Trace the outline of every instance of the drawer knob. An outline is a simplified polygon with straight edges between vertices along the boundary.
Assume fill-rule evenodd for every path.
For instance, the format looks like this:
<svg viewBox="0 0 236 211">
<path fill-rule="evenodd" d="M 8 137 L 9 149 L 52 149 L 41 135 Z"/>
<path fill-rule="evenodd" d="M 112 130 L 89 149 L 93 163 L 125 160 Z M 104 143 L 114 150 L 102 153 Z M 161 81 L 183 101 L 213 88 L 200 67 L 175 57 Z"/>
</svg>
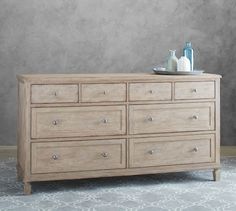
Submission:
<svg viewBox="0 0 236 211">
<path fill-rule="evenodd" d="M 108 157 L 108 153 L 107 152 L 103 152 L 102 154 L 101 152 L 102 157 L 107 158 Z"/>
<path fill-rule="evenodd" d="M 150 122 L 154 121 L 154 118 L 153 117 L 148 117 L 148 121 L 152 121 Z"/>
<path fill-rule="evenodd" d="M 103 91 L 103 94 L 106 95 L 107 93 L 107 91 Z"/>
<path fill-rule="evenodd" d="M 55 120 L 53 121 L 52 122 L 53 125 L 58 125 L 58 120 Z"/>
<path fill-rule="evenodd" d="M 198 152 L 198 147 L 194 147 L 193 152 Z"/>
<path fill-rule="evenodd" d="M 57 92 L 56 91 L 52 94 L 56 97 L 57 96 Z"/>
<path fill-rule="evenodd" d="M 106 124 L 107 122 L 108 124 L 108 119 L 103 119 L 102 122 Z"/>
<path fill-rule="evenodd" d="M 193 93 L 197 93 L 197 89 L 195 88 L 193 89 L 192 90 Z"/>
<path fill-rule="evenodd" d="M 58 156 L 56 155 L 52 155 L 52 159 L 54 160 L 58 160 Z"/>
<path fill-rule="evenodd" d="M 193 115 L 192 119 L 197 120 L 198 118 L 198 116 L 197 115 Z"/>
<path fill-rule="evenodd" d="M 149 93 L 152 94 L 155 92 L 153 90 L 149 90 Z"/>
<path fill-rule="evenodd" d="M 151 150 L 150 149 L 149 154 L 153 155 L 155 151 L 156 150 Z"/>
</svg>

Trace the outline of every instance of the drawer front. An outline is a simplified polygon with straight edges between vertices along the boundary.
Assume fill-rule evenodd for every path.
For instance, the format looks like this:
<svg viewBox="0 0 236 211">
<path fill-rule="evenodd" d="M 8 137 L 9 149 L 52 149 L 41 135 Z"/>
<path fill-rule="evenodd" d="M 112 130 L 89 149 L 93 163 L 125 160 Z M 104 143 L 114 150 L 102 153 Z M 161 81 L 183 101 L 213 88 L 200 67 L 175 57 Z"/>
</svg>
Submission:
<svg viewBox="0 0 236 211">
<path fill-rule="evenodd" d="M 185 164 L 189 164 L 207 162 L 215 162 L 215 140 L 214 135 L 195 135 L 197 136 L 167 137 L 162 137 L 144 138 L 130 139 L 130 158 L 129 162 L 131 167 L 144 167 L 153 166 L 168 165 Z"/>
<path fill-rule="evenodd" d="M 32 138 L 41 138 L 64 137 L 89 136 L 106 135 L 118 135 L 126 133 L 126 110 L 125 106 L 92 106 L 90 107 L 63 107 L 41 108 L 32 108 L 32 117 L 31 134 Z"/>
<path fill-rule="evenodd" d="M 34 103 L 59 103 L 74 102 L 78 102 L 78 86 L 76 85 L 32 85 L 31 89 L 31 102 Z"/>
<path fill-rule="evenodd" d="M 130 101 L 148 101 L 148 100 L 152 101 L 156 101 L 171 100 L 171 83 L 131 83 L 129 87 L 130 89 L 129 97 Z"/>
<path fill-rule="evenodd" d="M 100 170 L 105 169 L 109 169 L 126 168 L 126 139 L 118 139 L 116 140 L 109 140 L 83 141 L 75 142 L 77 141 L 63 142 L 34 143 L 32 143 L 31 166 L 31 171 L 33 174 L 42 173 L 53 173 L 75 171 Z"/>
<path fill-rule="evenodd" d="M 213 82 L 176 82 L 175 85 L 175 99 L 178 100 L 182 100 L 187 99 L 185 100 L 192 99 L 211 99 L 215 98 L 215 83 Z"/>
<path fill-rule="evenodd" d="M 130 123 L 129 128 L 131 134 L 159 133 L 166 132 L 176 132 L 195 131 L 214 130 L 215 126 L 214 117 L 214 103 L 187 103 L 183 104 L 149 105 L 134 105 L 130 106 L 130 115 L 129 113 Z"/>
<path fill-rule="evenodd" d="M 82 84 L 81 89 L 81 101 L 84 102 L 119 102 L 126 101 L 126 84 Z"/>
</svg>

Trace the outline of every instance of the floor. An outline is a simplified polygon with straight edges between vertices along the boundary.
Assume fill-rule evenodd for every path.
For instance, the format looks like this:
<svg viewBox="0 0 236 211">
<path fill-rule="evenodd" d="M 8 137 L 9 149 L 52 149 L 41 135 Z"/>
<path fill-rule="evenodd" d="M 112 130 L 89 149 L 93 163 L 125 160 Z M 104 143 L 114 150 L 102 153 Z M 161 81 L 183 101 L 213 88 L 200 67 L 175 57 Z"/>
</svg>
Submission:
<svg viewBox="0 0 236 211">
<path fill-rule="evenodd" d="M 212 171 L 198 171 L 186 173 L 177 173 L 153 175 L 95 179 L 67 181 L 47 182 L 33 183 L 33 194 L 25 197 L 22 192 L 23 187 L 22 183 L 16 181 L 16 172 L 15 165 L 16 161 L 14 157 L 0 161 L 0 211 L 12 210 L 25 211 L 32 210 L 47 211 L 55 210 L 72 211 L 76 210 L 91 211 L 149 211 L 165 211 L 163 210 L 176 211 L 188 210 L 191 211 L 208 211 L 215 210 L 219 211 L 223 210 L 232 211 L 236 211 L 236 157 L 222 158 L 222 167 L 221 182 L 216 182 L 212 181 Z"/>
</svg>

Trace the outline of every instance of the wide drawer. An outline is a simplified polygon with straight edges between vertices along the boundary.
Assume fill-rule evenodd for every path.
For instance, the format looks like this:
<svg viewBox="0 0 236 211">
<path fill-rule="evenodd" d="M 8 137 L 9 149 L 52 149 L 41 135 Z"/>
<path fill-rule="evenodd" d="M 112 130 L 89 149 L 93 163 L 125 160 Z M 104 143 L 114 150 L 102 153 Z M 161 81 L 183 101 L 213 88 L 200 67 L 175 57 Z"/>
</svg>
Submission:
<svg viewBox="0 0 236 211">
<path fill-rule="evenodd" d="M 78 171 L 97 170 L 110 169 L 125 168 L 126 164 L 126 139 L 118 139 L 116 140 L 105 140 L 87 141 L 83 141 L 75 142 L 77 141 L 64 142 L 32 143 L 31 166 L 31 171 L 33 174 L 40 173 L 49 173 L 56 172 L 54 173 L 63 172 Z"/>
<path fill-rule="evenodd" d="M 31 90 L 31 102 L 34 103 L 61 103 L 74 102 L 78 102 L 78 86 L 76 85 L 32 85 Z"/>
<path fill-rule="evenodd" d="M 129 97 L 130 101 L 150 101 L 156 101 L 171 100 L 171 83 L 131 83 L 129 87 Z"/>
<path fill-rule="evenodd" d="M 125 106 L 92 106 L 88 107 L 63 107 L 41 108 L 32 108 L 32 115 L 31 134 L 32 138 L 41 138 L 64 137 L 89 136 L 106 135 L 116 135 L 125 134 L 126 130 L 126 110 Z"/>
<path fill-rule="evenodd" d="M 159 133 L 166 132 L 174 132 L 195 131 L 214 130 L 215 126 L 214 102 L 210 103 L 197 103 L 175 104 L 170 104 L 160 105 L 162 104 L 154 105 L 131 105 L 129 117 L 130 121 L 129 129 L 131 134 Z"/>
<path fill-rule="evenodd" d="M 81 87 L 81 102 L 121 102 L 126 100 L 126 84 L 82 84 Z"/>
<path fill-rule="evenodd" d="M 174 95 L 176 100 L 180 100 L 203 99 L 211 99 L 215 98 L 215 82 L 211 81 L 213 82 L 176 82 L 175 85 L 175 93 Z"/>
<path fill-rule="evenodd" d="M 197 135 L 195 136 L 190 136 L 168 137 L 164 137 L 142 138 L 130 139 L 130 167 L 141 167 L 156 166 L 165 165 L 188 164 L 208 162 L 214 162 L 215 158 L 215 140 L 214 135 Z"/>
</svg>

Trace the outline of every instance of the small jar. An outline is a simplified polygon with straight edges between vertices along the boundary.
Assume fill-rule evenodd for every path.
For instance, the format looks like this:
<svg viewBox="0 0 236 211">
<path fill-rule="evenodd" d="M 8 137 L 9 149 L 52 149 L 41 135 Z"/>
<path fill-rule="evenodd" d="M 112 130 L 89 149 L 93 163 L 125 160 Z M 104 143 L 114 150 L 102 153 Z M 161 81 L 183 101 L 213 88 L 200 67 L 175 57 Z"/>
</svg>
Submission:
<svg viewBox="0 0 236 211">
<path fill-rule="evenodd" d="M 177 67 L 177 71 L 191 71 L 191 67 L 190 62 L 188 58 L 184 56 L 182 56 L 178 61 Z"/>
</svg>

